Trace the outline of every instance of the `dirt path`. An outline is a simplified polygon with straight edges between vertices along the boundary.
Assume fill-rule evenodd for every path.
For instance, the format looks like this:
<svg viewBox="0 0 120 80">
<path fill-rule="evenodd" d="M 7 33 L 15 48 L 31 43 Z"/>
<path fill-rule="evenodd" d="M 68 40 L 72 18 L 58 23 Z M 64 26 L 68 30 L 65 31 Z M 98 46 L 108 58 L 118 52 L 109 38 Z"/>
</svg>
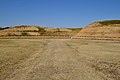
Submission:
<svg viewBox="0 0 120 80">
<path fill-rule="evenodd" d="M 79 60 L 81 60 L 79 56 L 76 54 L 80 54 L 76 51 L 75 51 L 69 47 L 70 46 L 66 44 L 64 40 L 51 40 L 49 44 L 42 50 L 44 51 L 37 51 L 32 57 L 25 61 L 23 61 L 25 62 L 19 65 L 22 67 L 16 70 L 9 76 L 4 80 L 104 80 L 104 78 L 103 78 L 98 74 L 90 67 L 85 62 L 81 61 Z"/>
</svg>

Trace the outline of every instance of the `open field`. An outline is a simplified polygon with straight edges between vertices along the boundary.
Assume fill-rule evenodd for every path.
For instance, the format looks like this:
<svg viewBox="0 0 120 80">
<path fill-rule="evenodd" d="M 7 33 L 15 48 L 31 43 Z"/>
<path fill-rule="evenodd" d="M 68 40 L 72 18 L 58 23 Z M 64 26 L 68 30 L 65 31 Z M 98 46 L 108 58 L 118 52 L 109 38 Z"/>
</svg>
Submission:
<svg viewBox="0 0 120 80">
<path fill-rule="evenodd" d="M 120 41 L 112 41 L 96 40 L 92 40 L 62 39 L 1 39 L 0 42 L 0 80 L 120 80 Z"/>
</svg>

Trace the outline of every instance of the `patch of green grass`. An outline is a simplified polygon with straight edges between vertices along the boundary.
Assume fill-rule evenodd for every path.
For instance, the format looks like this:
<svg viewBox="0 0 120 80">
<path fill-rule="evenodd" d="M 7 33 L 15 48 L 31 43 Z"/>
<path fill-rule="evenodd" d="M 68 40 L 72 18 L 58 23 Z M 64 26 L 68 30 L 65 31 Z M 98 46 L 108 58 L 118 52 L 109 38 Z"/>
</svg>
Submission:
<svg viewBox="0 0 120 80">
<path fill-rule="evenodd" d="M 120 24 L 120 20 L 108 20 L 104 21 L 100 21 L 99 23 L 103 25 L 107 25 L 116 24 Z"/>
<path fill-rule="evenodd" d="M 67 28 L 75 32 L 78 32 L 84 28 Z"/>
</svg>

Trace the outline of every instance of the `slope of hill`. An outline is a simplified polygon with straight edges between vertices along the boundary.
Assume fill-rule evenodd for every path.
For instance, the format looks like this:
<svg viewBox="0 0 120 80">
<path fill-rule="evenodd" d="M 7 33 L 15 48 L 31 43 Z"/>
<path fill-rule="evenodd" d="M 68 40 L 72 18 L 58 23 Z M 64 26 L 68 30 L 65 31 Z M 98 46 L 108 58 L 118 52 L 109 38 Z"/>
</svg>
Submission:
<svg viewBox="0 0 120 80">
<path fill-rule="evenodd" d="M 9 27 L 11 28 L 4 29 L 0 31 L 0 36 L 20 36 L 21 34 L 21 36 L 26 34 L 27 35 L 41 35 L 36 32 L 40 31 L 42 29 L 43 31 L 43 28 L 42 27 L 34 26 L 15 26 L 13 27 Z"/>
<path fill-rule="evenodd" d="M 22 36 L 29 36 L 30 38 L 30 36 L 34 37 L 35 36 L 40 36 L 38 37 L 42 36 L 43 39 L 43 36 L 46 36 L 44 37 L 49 36 L 55 37 L 56 35 L 59 39 L 59 35 L 60 37 L 64 36 L 62 37 L 68 37 L 66 38 L 70 37 L 69 38 L 74 35 L 78 33 L 81 29 L 82 28 L 46 28 L 38 26 L 27 26 L 21 25 L 23 26 L 16 26 L 5 29 L 1 29 L 0 31 L 0 35 L 2 38 L 5 37 L 11 37 L 11 39 L 14 35 L 14 37 L 17 36 L 17 37 Z"/>
<path fill-rule="evenodd" d="M 73 37 L 78 38 L 120 38 L 120 20 L 109 20 L 105 21 L 95 22 L 89 25 L 84 28 L 75 36 Z"/>
</svg>

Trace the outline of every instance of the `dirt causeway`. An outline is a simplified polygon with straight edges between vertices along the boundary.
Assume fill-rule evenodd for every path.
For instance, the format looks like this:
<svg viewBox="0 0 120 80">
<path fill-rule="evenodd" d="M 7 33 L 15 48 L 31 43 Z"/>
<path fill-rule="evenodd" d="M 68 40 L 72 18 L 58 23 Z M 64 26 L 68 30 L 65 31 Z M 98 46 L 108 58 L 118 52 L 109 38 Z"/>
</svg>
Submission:
<svg viewBox="0 0 120 80">
<path fill-rule="evenodd" d="M 19 39 L 1 39 L 0 42 L 0 80 L 120 80 L 120 42 L 118 41 L 114 41 L 94 40 L 86 40 L 66 39 Z"/>
</svg>

